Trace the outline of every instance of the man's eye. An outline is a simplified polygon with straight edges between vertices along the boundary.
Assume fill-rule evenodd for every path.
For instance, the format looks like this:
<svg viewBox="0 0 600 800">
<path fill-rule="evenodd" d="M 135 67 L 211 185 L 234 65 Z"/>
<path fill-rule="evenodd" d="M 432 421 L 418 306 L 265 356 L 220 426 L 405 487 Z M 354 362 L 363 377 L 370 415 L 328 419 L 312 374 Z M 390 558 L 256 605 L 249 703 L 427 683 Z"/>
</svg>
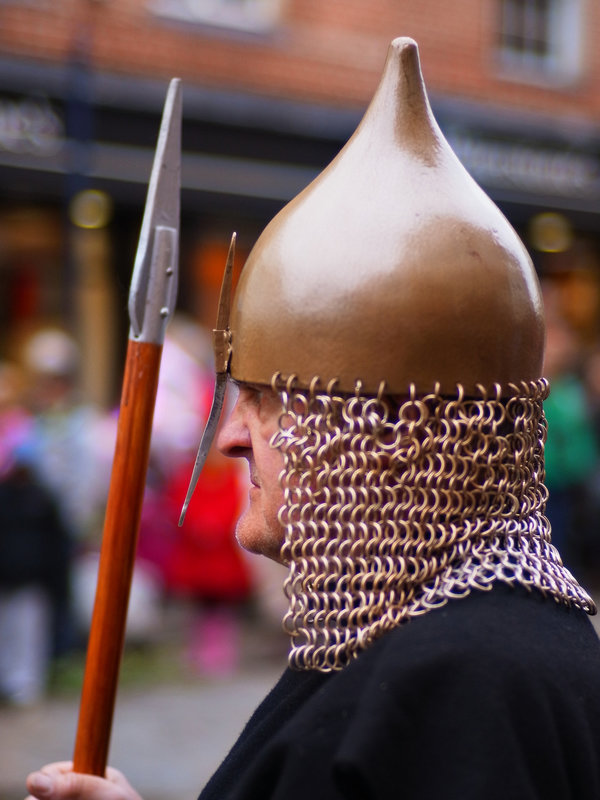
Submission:
<svg viewBox="0 0 600 800">
<path fill-rule="evenodd" d="M 259 405 L 262 397 L 262 391 L 259 389 L 251 386 L 245 385 L 239 385 L 239 398 L 244 402 Z"/>
</svg>

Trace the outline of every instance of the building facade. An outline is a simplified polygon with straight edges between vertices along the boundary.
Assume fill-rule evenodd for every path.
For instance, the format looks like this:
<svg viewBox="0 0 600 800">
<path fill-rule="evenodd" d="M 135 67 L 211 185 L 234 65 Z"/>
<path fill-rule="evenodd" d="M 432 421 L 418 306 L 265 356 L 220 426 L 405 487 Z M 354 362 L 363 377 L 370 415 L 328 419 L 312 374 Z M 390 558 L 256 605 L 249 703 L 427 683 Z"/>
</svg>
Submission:
<svg viewBox="0 0 600 800">
<path fill-rule="evenodd" d="M 508 216 L 527 244 L 540 274 L 561 275 L 571 294 L 585 294 L 587 301 L 572 312 L 584 337 L 597 334 L 600 213 L 600 53 L 594 44 L 600 34 L 600 6 L 592 0 L 419 0 L 132 0 L 0 0 L 0 356 L 8 357 L 33 328 L 54 319 L 73 329 L 95 366 L 83 382 L 92 399 L 112 403 L 118 382 L 121 343 L 126 335 L 125 301 L 163 100 L 170 77 L 182 77 L 184 95 L 182 186 L 181 308 L 211 326 L 217 288 L 231 230 L 238 230 L 241 262 L 268 219 L 328 163 L 355 128 L 377 84 L 390 40 L 399 35 L 413 36 L 419 44 L 424 75 L 436 118 L 465 166 Z"/>
</svg>

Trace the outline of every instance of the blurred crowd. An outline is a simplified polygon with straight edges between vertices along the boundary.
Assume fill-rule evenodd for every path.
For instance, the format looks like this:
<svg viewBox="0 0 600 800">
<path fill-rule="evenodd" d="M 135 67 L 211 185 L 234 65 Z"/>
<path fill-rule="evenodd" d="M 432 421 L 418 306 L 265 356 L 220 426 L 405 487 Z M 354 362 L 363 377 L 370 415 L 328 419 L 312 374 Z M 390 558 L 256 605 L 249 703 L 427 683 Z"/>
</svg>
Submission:
<svg viewBox="0 0 600 800">
<path fill-rule="evenodd" d="M 549 492 L 546 513 L 552 525 L 552 541 L 560 552 L 564 563 L 593 591 L 600 589 L 600 340 L 584 338 L 563 307 L 559 283 L 547 281 L 543 285 L 547 335 L 544 374 L 550 381 L 550 394 L 544 405 L 548 427 L 545 452 L 546 482 Z"/>
<path fill-rule="evenodd" d="M 30 337 L 19 363 L 0 363 L 0 702 L 18 707 L 33 704 L 45 695 L 50 669 L 55 659 L 85 645 L 93 604 L 105 505 L 108 490 L 119 408 L 104 412 L 78 397 L 78 369 L 81 355 L 74 340 L 61 329 L 47 328 Z M 269 586 L 269 580 L 256 580 L 255 563 L 239 549 L 234 539 L 235 522 L 247 495 L 247 476 L 239 463 L 212 453 L 181 528 L 178 521 L 200 437 L 212 400 L 213 373 L 210 337 L 188 318 L 173 319 L 165 342 L 156 407 L 150 461 L 128 617 L 127 642 L 151 642 L 161 624 L 161 611 L 167 603 L 178 603 L 186 607 L 185 657 L 190 667 L 203 673 L 226 675 L 238 667 L 240 617 L 259 604 L 268 618 L 270 601 L 256 585 Z"/>
<path fill-rule="evenodd" d="M 105 505 L 113 455 L 118 409 L 100 410 L 78 397 L 78 371 L 81 355 L 74 340 L 62 330 L 48 328 L 31 336 L 18 363 L 0 363 L 0 702 L 27 706 L 45 695 L 50 667 L 56 658 L 85 645 L 93 603 Z M 127 628 L 127 641 L 146 642 L 156 634 L 165 604 L 176 603 L 186 608 L 187 627 L 183 651 L 188 666 L 202 674 L 226 675 L 238 668 L 240 621 L 250 608 L 278 628 L 284 605 L 279 567 L 245 554 L 235 543 L 235 522 L 247 497 L 247 472 L 244 465 L 211 452 L 182 527 L 177 526 L 197 448 L 212 399 L 213 383 L 212 349 L 208 332 L 181 315 L 172 321 L 165 341 L 155 414 L 151 453 Z M 544 374 L 550 379 L 551 393 L 545 405 L 548 427 L 546 447 L 546 481 L 550 494 L 547 507 L 554 542 L 568 567 L 593 591 L 600 584 L 600 342 L 585 345 L 563 311 L 553 283 L 543 286 L 548 331 Z"/>
</svg>

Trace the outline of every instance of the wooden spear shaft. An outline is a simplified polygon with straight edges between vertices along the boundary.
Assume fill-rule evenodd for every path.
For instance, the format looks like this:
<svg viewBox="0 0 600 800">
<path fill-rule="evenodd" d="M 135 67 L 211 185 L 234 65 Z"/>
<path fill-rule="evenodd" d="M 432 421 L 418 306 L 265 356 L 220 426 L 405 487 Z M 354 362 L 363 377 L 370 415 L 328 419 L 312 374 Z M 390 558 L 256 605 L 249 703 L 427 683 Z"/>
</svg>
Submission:
<svg viewBox="0 0 600 800">
<path fill-rule="evenodd" d="M 104 776 L 107 759 L 121 658 L 125 634 L 126 614 L 133 571 L 150 448 L 150 436 L 157 388 L 162 347 L 154 344 L 129 340 L 128 346 L 112 474 L 107 503 L 95 604 L 92 619 L 73 760 L 75 771 Z"/>
</svg>

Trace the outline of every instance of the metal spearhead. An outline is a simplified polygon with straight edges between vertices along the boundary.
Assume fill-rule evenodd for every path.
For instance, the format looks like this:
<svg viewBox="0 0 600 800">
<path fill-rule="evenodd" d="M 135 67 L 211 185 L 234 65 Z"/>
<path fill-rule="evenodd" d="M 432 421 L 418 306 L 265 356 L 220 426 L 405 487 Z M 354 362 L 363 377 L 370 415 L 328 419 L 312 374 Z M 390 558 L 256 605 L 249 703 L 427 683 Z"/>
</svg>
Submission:
<svg viewBox="0 0 600 800">
<path fill-rule="evenodd" d="M 181 120 L 182 108 L 181 81 L 177 78 L 171 80 L 167 94 L 149 186 L 129 295 L 130 338 L 141 341 L 163 344 L 167 324 L 174 311 L 177 292 L 177 275 L 180 208 Z"/>
</svg>

